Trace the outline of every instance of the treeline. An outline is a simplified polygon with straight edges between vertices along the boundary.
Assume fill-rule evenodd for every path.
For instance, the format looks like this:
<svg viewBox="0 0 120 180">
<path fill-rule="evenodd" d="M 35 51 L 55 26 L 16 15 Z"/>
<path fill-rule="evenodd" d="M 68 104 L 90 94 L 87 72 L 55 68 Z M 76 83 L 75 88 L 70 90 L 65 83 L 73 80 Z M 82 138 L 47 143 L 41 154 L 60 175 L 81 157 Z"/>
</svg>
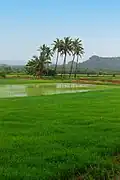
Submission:
<svg viewBox="0 0 120 180">
<path fill-rule="evenodd" d="M 77 75 L 77 77 L 80 77 L 81 75 L 92 76 L 101 76 L 110 75 L 114 76 L 116 75 L 120 75 L 120 71 L 118 71 L 106 70 L 106 71 L 101 69 L 101 70 L 96 69 L 92 70 L 91 70 L 88 68 L 84 69 L 86 68 L 81 68 L 80 64 L 78 62 L 77 66 L 78 66 L 77 72 L 76 69 L 76 64 L 74 61 L 73 66 L 73 68 L 72 73 L 73 73 L 72 77 L 74 78 L 75 71 Z M 5 78 L 7 74 L 8 75 L 12 75 L 18 77 L 22 76 L 23 75 L 28 74 L 28 75 L 30 74 L 26 72 L 26 67 L 24 66 L 18 66 L 20 65 L 16 66 L 2 65 L 0 67 L 0 77 Z M 43 75 L 46 76 L 52 76 L 56 75 L 54 74 L 55 65 L 51 64 L 50 66 L 49 64 L 49 70 Z M 71 61 L 65 66 L 66 72 L 65 77 L 68 77 L 69 75 L 70 70 L 72 61 Z M 59 77 L 61 77 L 61 74 L 63 66 L 61 65 L 57 65 L 56 76 Z"/>
<path fill-rule="evenodd" d="M 5 75 L 14 74 L 25 74 L 26 73 L 25 66 L 12 66 L 4 64 L 2 65 L 0 65 L 0 77 L 6 78 L 5 77 L 7 76 Z"/>
</svg>

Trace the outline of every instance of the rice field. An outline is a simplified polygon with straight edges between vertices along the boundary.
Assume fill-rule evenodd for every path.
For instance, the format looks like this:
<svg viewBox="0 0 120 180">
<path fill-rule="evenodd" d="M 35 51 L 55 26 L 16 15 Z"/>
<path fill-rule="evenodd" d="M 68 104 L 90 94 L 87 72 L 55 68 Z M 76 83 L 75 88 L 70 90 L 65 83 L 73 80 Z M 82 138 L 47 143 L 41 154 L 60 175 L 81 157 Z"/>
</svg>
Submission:
<svg viewBox="0 0 120 180">
<path fill-rule="evenodd" d="M 120 92 L 119 88 L 107 88 L 109 89 L 81 93 L 65 94 L 46 96 L 4 98 L 0 99 L 0 179 L 11 179 L 9 180 L 18 179 L 16 180 L 25 179 L 49 179 L 78 179 L 83 177 L 83 179 L 109 179 L 116 176 L 119 172 L 120 133 Z"/>
</svg>

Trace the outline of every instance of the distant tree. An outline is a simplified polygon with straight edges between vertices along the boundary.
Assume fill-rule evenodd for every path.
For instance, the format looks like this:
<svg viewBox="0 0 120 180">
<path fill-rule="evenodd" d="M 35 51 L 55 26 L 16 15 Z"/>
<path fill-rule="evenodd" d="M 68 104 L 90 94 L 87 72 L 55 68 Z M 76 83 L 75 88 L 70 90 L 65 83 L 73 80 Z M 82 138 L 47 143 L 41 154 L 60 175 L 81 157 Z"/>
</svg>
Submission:
<svg viewBox="0 0 120 180">
<path fill-rule="evenodd" d="M 117 74 L 113 73 L 113 77 L 116 77 L 116 75 Z"/>
<path fill-rule="evenodd" d="M 11 66 L 4 66 L 4 70 L 6 74 L 10 74 L 12 71 L 12 70 Z"/>
<path fill-rule="evenodd" d="M 6 74 L 5 71 L 0 71 L 0 77 L 5 78 L 6 78 Z"/>
<path fill-rule="evenodd" d="M 48 69 L 47 76 L 55 76 L 56 74 L 55 70 L 53 69 Z"/>
</svg>

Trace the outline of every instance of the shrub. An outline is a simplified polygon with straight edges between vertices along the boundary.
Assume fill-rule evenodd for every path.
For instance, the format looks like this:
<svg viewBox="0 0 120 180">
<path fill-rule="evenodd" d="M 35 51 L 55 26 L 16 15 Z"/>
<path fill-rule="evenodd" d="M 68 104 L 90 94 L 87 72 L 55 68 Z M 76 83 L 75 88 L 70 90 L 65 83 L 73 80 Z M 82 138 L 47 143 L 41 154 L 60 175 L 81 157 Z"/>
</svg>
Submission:
<svg viewBox="0 0 120 180">
<path fill-rule="evenodd" d="M 6 78 L 6 74 L 3 70 L 1 73 L 0 71 L 0 77 L 5 78 Z"/>
</svg>

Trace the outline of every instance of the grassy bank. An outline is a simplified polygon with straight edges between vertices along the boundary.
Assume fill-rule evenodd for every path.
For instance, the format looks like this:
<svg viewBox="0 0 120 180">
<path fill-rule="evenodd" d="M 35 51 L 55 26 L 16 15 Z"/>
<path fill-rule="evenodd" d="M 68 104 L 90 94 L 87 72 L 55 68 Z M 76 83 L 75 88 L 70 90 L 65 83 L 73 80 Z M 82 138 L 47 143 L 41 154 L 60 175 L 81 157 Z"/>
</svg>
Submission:
<svg viewBox="0 0 120 180">
<path fill-rule="evenodd" d="M 6 79 L 8 78 L 4 79 L 0 79 L 0 85 L 7 84 L 28 84 L 43 83 L 67 83 L 68 81 L 68 83 L 72 81 L 70 80 L 58 80 L 52 79 L 54 80 L 50 80 L 44 79 L 46 80 L 42 79 L 44 80 L 40 79 L 32 79 L 34 80 L 30 79 L 21 79 L 17 78 L 13 79 L 15 78 L 11 79 Z"/>
<path fill-rule="evenodd" d="M 9 180 L 18 179 L 16 180 L 25 179 L 25 180 L 32 179 L 67 179 L 68 176 L 71 180 L 71 176 L 77 177 L 77 175 L 86 174 L 86 180 L 88 176 L 92 175 L 92 177 L 103 176 L 109 171 L 113 174 L 116 169 L 112 168 L 114 164 L 110 158 L 120 152 L 120 109 L 119 111 L 120 103 L 120 89 L 114 89 L 98 92 L 94 92 L 71 94 L 69 94 L 36 97 L 16 98 L 8 99 L 0 99 L 0 165 L 0 179 L 11 179 Z"/>
<path fill-rule="evenodd" d="M 50 79 L 52 80 L 46 79 L 28 79 L 12 78 L 7 78 L 5 79 L 0 79 L 0 85 L 9 84 L 29 84 L 44 83 L 72 83 L 70 82 L 77 83 L 90 84 L 105 85 L 114 85 L 112 84 L 120 85 L 120 80 L 119 82 L 114 80 L 110 81 L 105 80 L 107 79 L 102 80 L 104 79 L 99 79 L 89 78 L 83 79 L 83 78 L 75 80 L 69 79 Z"/>
<path fill-rule="evenodd" d="M 0 79 L 0 84 L 23 84 L 40 83 L 52 83 L 61 82 L 65 83 L 70 82 L 77 82 L 81 83 L 96 84 L 109 84 L 107 85 L 116 84 L 120 84 L 120 75 L 117 75 L 114 77 L 110 75 L 100 76 L 91 76 L 87 77 L 89 76 L 82 74 L 80 76 L 79 74 L 75 80 L 74 77 L 71 77 L 71 79 L 69 79 L 69 75 L 65 75 L 65 76 L 62 80 L 61 78 L 58 74 L 58 76 L 54 78 L 55 77 L 45 77 L 42 79 L 34 79 L 32 76 L 28 75 L 18 75 L 20 76 L 14 75 L 7 75 L 5 79 L 1 78 Z"/>
</svg>

